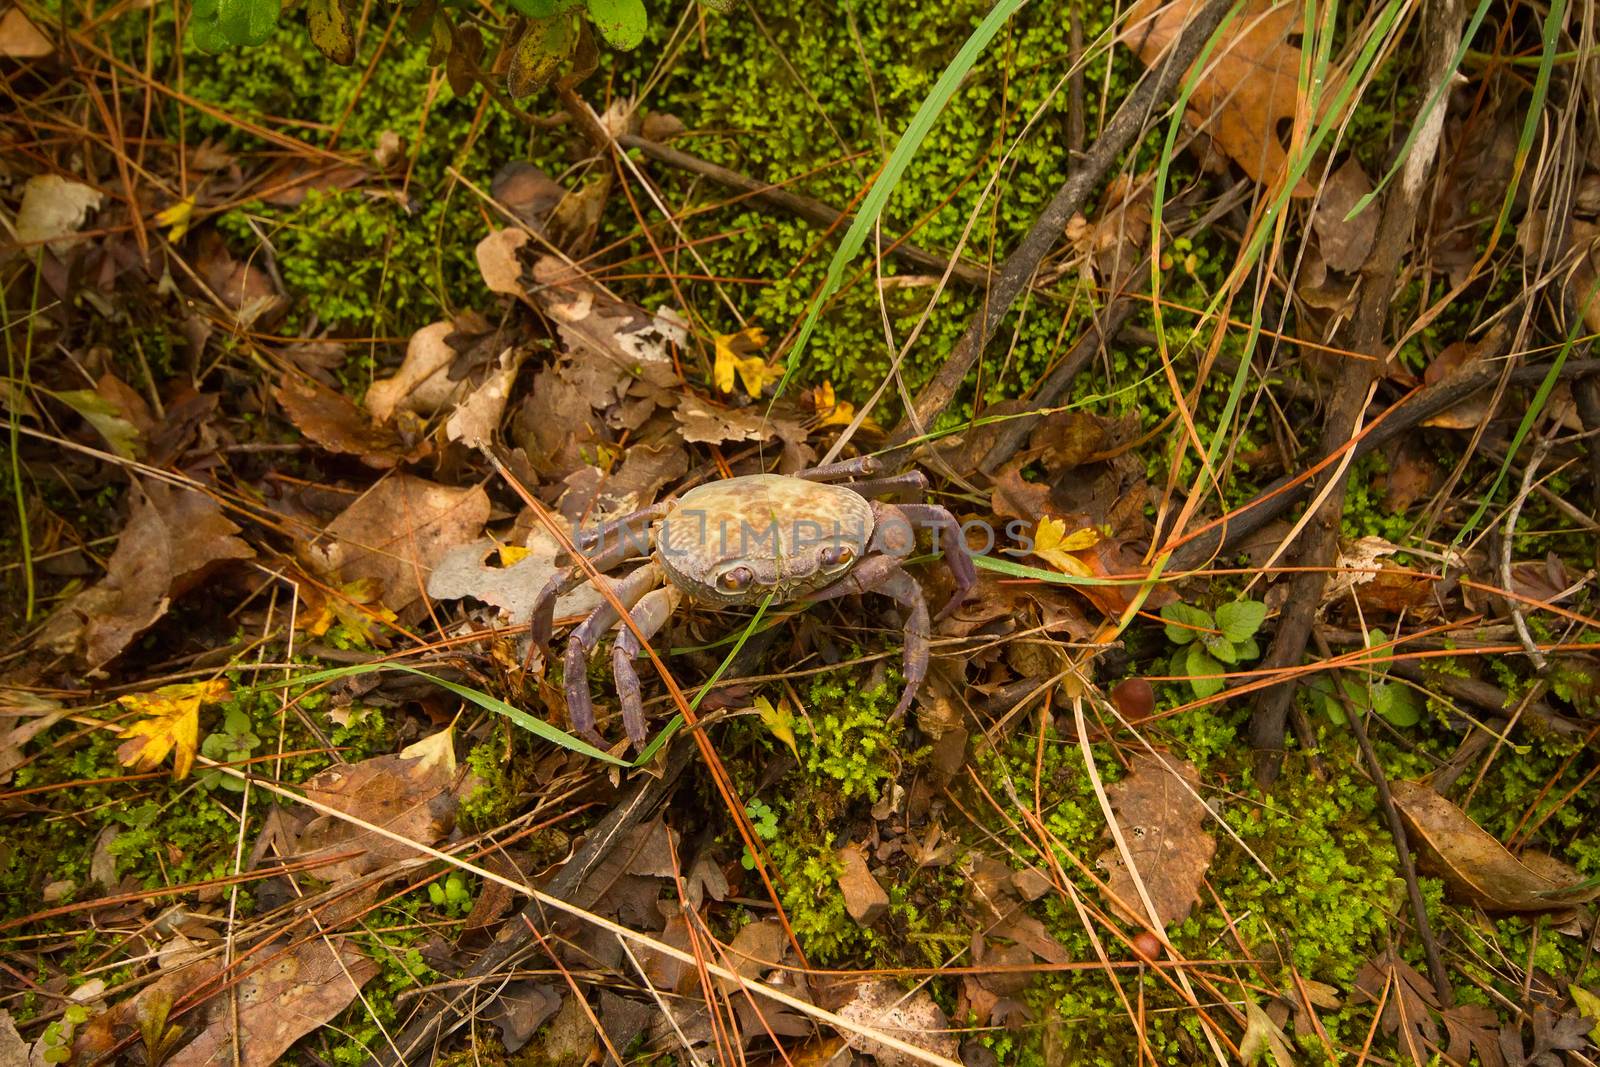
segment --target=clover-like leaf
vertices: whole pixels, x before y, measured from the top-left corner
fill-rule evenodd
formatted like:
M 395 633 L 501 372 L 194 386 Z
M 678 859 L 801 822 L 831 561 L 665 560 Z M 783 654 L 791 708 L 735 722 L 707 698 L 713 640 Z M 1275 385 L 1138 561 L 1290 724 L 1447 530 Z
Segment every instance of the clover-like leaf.
M 1372 709 L 1395 727 L 1408 727 L 1416 725 L 1421 719 L 1425 708 L 1424 702 L 1415 689 L 1403 683 L 1388 682 L 1375 685 L 1372 690 Z
M 507 89 L 514 99 L 526 97 L 551 81 L 560 65 L 570 52 L 574 39 L 570 16 L 559 14 L 550 18 L 531 21 L 513 53 L 507 76 Z
M 1197 642 L 1189 645 L 1186 654 L 1185 666 L 1191 687 L 1197 696 L 1203 699 L 1215 695 L 1223 690 L 1226 684 L 1223 677 L 1224 667 L 1206 651 L 1203 644 Z
M 355 37 L 350 17 L 341 0 L 307 0 L 307 20 L 309 37 L 315 47 L 328 59 L 338 65 L 350 65 L 355 57 Z
M 625 51 L 633 49 L 642 42 L 648 27 L 648 18 L 642 0 L 586 0 L 590 18 L 601 35 L 612 47 Z
M 1239 600 L 1220 605 L 1214 614 L 1217 626 L 1225 637 L 1236 644 L 1240 643 L 1254 636 L 1266 618 L 1267 608 L 1263 602 L 1252 600 Z
M 1168 640 L 1176 644 L 1183 645 L 1194 641 L 1203 634 L 1216 629 L 1213 619 L 1210 613 L 1180 602 L 1173 602 L 1162 607 L 1160 615 L 1166 621 L 1165 632 Z

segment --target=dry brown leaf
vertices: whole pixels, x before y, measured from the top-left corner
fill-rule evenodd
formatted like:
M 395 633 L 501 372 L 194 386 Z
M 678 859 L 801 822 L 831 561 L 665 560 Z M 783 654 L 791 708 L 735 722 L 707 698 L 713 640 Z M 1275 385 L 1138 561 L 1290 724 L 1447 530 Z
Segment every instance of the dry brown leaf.
M 242 1054 L 241 1067 L 273 1067 L 297 1040 L 334 1018 L 354 999 L 359 989 L 377 975 L 379 968 L 343 937 L 311 938 L 295 946 L 285 942 L 252 952 L 240 969 L 245 975 L 229 994 L 222 989 L 220 962 L 205 961 L 173 971 L 135 996 L 94 1017 L 80 1031 L 74 1046 L 75 1063 L 99 1062 L 125 1037 L 138 1044 L 137 1030 L 142 1006 L 203 997 L 199 1011 L 173 1019 L 195 1035 L 164 1062 L 164 1067 L 199 1067 L 232 1062 L 236 1037 Z
M 82 239 L 72 236 L 83 227 L 90 212 L 100 208 L 104 195 L 90 186 L 53 174 L 42 174 L 29 179 L 24 186 L 14 226 L 17 243 L 24 245 L 46 243 L 59 256 Z
M 1484 367 L 1500 350 L 1501 338 L 1496 334 L 1491 334 L 1476 342 L 1458 341 L 1449 345 L 1434 358 L 1424 372 L 1424 382 L 1428 385 L 1438 384 L 1463 373 L 1470 373 Z M 1449 429 L 1466 430 L 1475 429 L 1493 415 L 1491 390 L 1483 390 L 1475 395 L 1423 421 L 1424 426 Z
M 1551 857 L 1530 853 L 1519 859 L 1457 806 L 1428 787 L 1414 782 L 1401 781 L 1390 784 L 1394 799 L 1423 867 L 1442 878 L 1453 893 L 1491 912 L 1538 912 L 1568 908 L 1600 898 L 1600 886 L 1572 889 L 1583 881 L 1580 874 Z
M 385 478 L 328 524 L 325 534 L 329 542 L 306 546 L 305 553 L 322 572 L 337 576 L 341 584 L 365 578 L 376 580 L 383 590 L 383 603 L 397 613 L 419 600 L 433 567 L 449 550 L 478 539 L 490 513 L 490 502 L 482 487 L 449 487 L 404 474 Z
M 867 1026 L 951 1060 L 957 1060 L 959 1050 L 957 1038 L 950 1031 L 948 1019 L 925 988 L 910 994 L 892 980 L 876 979 L 854 987 L 851 999 L 837 1010 L 837 1014 L 849 1021 Z M 920 1067 L 921 1060 L 845 1029 L 842 1035 L 849 1046 L 860 1053 L 873 1056 L 880 1067 Z
M 1402 1048 L 1418 1066 L 1430 1063 L 1431 1051 L 1439 1045 L 1440 1035 L 1433 1014 L 1440 1006 L 1434 985 L 1391 950 L 1387 950 L 1372 961 L 1364 965 L 1355 982 L 1356 991 L 1372 1002 L 1384 1002 L 1384 1008 L 1380 1020 L 1384 1032 L 1398 1037 Z
M 416 742 L 399 753 L 331 767 L 308 780 L 302 788 L 307 798 L 424 845 L 437 844 L 453 828 L 460 797 L 477 787 L 473 778 L 458 779 L 450 728 Z M 309 822 L 298 838 L 298 859 L 314 860 L 350 852 L 360 854 L 312 870 L 313 876 L 332 883 L 352 879 L 396 862 L 418 858 L 421 852 L 332 815 L 319 815 Z
M 200 235 L 195 265 L 205 284 L 232 314 L 237 324 L 244 327 L 259 326 L 264 328 L 279 319 L 289 309 L 289 302 L 278 289 L 270 273 L 252 259 L 242 261 L 235 258 L 220 235 L 208 229 Z
M 1287 43 L 1288 36 L 1299 29 L 1300 8 L 1262 0 L 1249 0 L 1205 65 L 1206 72 L 1188 101 L 1188 119 L 1207 133 L 1250 177 L 1264 185 L 1283 180 L 1288 158 L 1276 130 L 1295 119 L 1303 104 L 1299 87 L 1300 49 Z M 1180 35 L 1191 15 L 1201 6 L 1200 0 L 1140 0 L 1129 12 L 1128 28 L 1122 38 L 1148 67 L 1165 60 L 1164 53 Z M 1294 196 L 1310 196 L 1313 189 L 1302 179 L 1294 187 Z
M 0 18 L 0 56 L 20 60 L 41 58 L 54 53 L 54 45 L 19 8 L 11 7 Z
M 728 409 L 716 407 L 696 397 L 690 396 L 683 399 L 673 412 L 681 427 L 684 442 L 717 444 L 745 441 L 761 441 L 776 437 L 786 440 L 804 440 L 804 431 L 798 424 L 767 417 L 765 405 L 755 405 L 740 409 Z
M 1239 1046 L 1241 1059 L 1246 1065 L 1256 1063 L 1265 1052 L 1270 1051 L 1277 1067 L 1292 1067 L 1295 1061 L 1291 1051 L 1292 1047 L 1287 1036 L 1279 1025 L 1272 1020 L 1264 1010 L 1253 1001 L 1246 1001 L 1247 1024 Z
M 519 253 L 531 238 L 523 231 L 514 227 L 493 232 L 478 243 L 475 252 L 478 267 L 485 284 L 491 291 L 527 300 L 528 294 L 522 283 L 523 267 Z
M 1498 1017 L 1492 1008 L 1475 1004 L 1458 1004 L 1440 1012 L 1449 1038 L 1448 1046 L 1445 1051 L 1445 1059 L 1456 1064 L 1469 1064 L 1474 1048 L 1477 1053 L 1480 1067 L 1504 1067 L 1504 1060 L 1499 1047 L 1500 1026 Z
M 196 586 L 217 563 L 254 556 L 253 549 L 235 536 L 241 529 L 225 517 L 218 503 L 205 493 L 153 480 L 132 486 L 133 510 L 109 562 L 104 580 L 72 597 L 47 621 L 36 643 L 59 653 L 73 653 L 90 668 L 99 668 L 120 654 L 135 637 L 164 616 L 172 601 Z
M 726 965 L 747 981 L 754 981 L 781 963 L 788 947 L 788 936 L 782 923 L 774 917 L 748 923 L 737 932 L 727 948 Z M 734 990 L 734 983 L 727 980 L 719 980 L 719 984 L 728 994 Z
M 865 855 L 860 845 L 852 844 L 837 850 L 837 856 L 842 866 L 837 881 L 848 913 L 861 926 L 871 926 L 885 915 L 890 903 L 888 895 L 881 885 L 873 876 L 867 864 Z
M 490 192 L 495 201 L 539 234 L 544 234 L 546 219 L 567 194 L 567 190 L 538 167 L 524 162 L 512 162 L 500 167 L 491 181 Z
M 1142 753 L 1133 757 L 1127 777 L 1105 789 L 1134 864 L 1156 911 L 1154 923 L 1163 928 L 1185 919 L 1194 905 L 1215 850 L 1215 840 L 1203 830 L 1210 813 L 1190 791 L 1199 784 L 1199 772 L 1189 763 L 1171 756 L 1156 756 Z M 1146 920 L 1136 886 L 1119 850 L 1114 846 L 1101 854 L 1096 863 L 1108 871 L 1108 883 L 1116 899 L 1110 902 L 1115 913 L 1131 923 L 1142 926 Z
M 431 416 L 446 404 L 458 386 L 447 374 L 458 353 L 445 342 L 456 329 L 454 322 L 444 321 L 430 324 L 417 331 L 410 339 L 404 360 L 394 376 L 375 381 L 368 390 L 364 403 L 369 414 L 379 422 L 387 422 L 400 409 L 426 417 Z
M 1353 156 L 1330 175 L 1319 190 L 1317 204 L 1311 223 L 1318 237 L 1322 257 L 1328 267 L 1343 273 L 1353 273 L 1363 265 L 1375 239 L 1379 213 L 1373 205 L 1351 219 L 1345 218 L 1360 200 L 1371 191 L 1371 181 Z
M 452 441 L 458 441 L 470 447 L 484 447 L 493 442 L 508 402 L 511 388 L 527 352 L 520 348 L 508 348 L 499 355 L 497 364 L 487 377 L 459 402 L 445 424 L 446 437 Z
M 273 395 L 293 424 L 311 441 L 327 451 L 357 456 L 365 465 L 377 469 L 389 469 L 404 461 L 412 461 L 429 450 L 425 441 L 410 449 L 392 428 L 372 424 L 351 401 L 341 394 L 318 383 L 285 373 L 273 391 Z

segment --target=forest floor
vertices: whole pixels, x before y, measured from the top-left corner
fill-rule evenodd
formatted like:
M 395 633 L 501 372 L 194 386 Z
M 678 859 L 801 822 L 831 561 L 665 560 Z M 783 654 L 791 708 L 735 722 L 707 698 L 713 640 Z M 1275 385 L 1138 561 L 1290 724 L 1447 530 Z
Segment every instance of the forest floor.
M 520 14 L 420 0 L 350 9 L 315 0 L 231 43 L 251 6 L 21 4 L 0 13 L 0 327 L 6 346 L 0 703 L 0 1064 L 851 1064 L 1399 1063 L 1558 1067 L 1600 1064 L 1600 637 L 1595 580 L 1600 522 L 1600 55 L 1589 5 L 1377 5 L 900 3 L 662 8 L 529 0 Z M 831 481 L 784 481 L 804 522 L 857 508 L 916 527 L 917 543 L 783 542 L 678 564 L 656 539 L 666 585 L 618 625 L 611 599 L 663 584 L 638 551 L 602 558 L 585 532 L 730 478 L 843 464 Z M 728 516 L 766 523 L 773 499 L 741 483 Z

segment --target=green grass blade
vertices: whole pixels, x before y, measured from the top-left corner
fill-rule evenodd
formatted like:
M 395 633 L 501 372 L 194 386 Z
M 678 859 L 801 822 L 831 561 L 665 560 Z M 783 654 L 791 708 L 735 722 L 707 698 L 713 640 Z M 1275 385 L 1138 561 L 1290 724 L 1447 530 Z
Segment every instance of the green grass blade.
M 883 212 L 889 198 L 938 117 L 954 95 L 984 49 L 1009 18 L 1021 7 L 1027 0 L 998 0 L 944 71 L 913 117 L 878 177 L 865 197 L 828 265 L 823 285 L 812 301 L 804 321 L 787 358 L 785 371 L 775 390 L 774 398 L 781 394 L 798 368 L 805 346 L 815 327 L 822 309 L 841 284 L 845 269 L 861 250 L 868 234 Z

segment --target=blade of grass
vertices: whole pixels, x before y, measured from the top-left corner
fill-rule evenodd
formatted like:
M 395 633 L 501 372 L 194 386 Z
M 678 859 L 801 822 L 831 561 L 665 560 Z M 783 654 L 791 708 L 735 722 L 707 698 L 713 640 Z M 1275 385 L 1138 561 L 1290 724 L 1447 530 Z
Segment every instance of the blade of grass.
M 798 368 L 806 344 L 826 303 L 839 288 L 846 268 L 860 251 L 868 235 L 881 216 L 888 200 L 934 123 L 992 38 L 1026 0 L 996 0 L 995 4 L 946 68 L 914 116 L 867 194 L 829 263 L 822 286 L 813 299 L 787 359 L 785 371 L 774 392 L 774 400 L 781 394 Z

